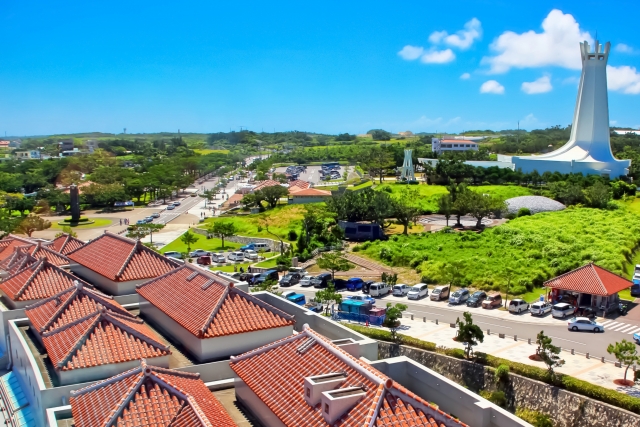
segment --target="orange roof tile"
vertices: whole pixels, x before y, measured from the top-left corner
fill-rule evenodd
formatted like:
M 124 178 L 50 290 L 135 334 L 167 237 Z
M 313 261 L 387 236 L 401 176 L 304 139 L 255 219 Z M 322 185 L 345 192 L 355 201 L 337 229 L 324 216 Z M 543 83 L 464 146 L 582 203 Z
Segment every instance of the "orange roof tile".
M 588 294 L 606 296 L 614 294 L 632 286 L 632 282 L 607 270 L 592 263 L 583 266 L 559 276 L 544 283 L 544 286 L 559 289 L 575 291 Z
M 138 286 L 136 290 L 139 294 L 198 338 L 209 338 L 287 326 L 294 324 L 293 316 L 281 311 L 257 298 L 236 288 L 227 279 L 187 264 L 169 273 Z
M 140 366 L 89 386 L 72 392 L 70 400 L 75 427 L 147 426 L 160 427 L 227 427 L 236 425 L 220 403 L 203 383 L 198 374 L 182 372 L 147 365 L 143 359 Z
M 10 275 L 12 275 L 23 269 L 36 262 L 36 259 L 18 247 L 15 247 L 12 255 L 6 258 L 0 262 L 0 269 L 6 272 Z
M 77 249 L 85 244 L 84 242 L 66 233 L 62 233 L 61 235 L 52 241 L 51 248 L 52 249 L 64 255 L 65 255 Z
M 297 187 L 301 189 L 306 189 L 310 187 L 310 183 L 306 181 L 300 180 L 294 180 L 289 182 L 289 188 L 293 187 Z
M 0 261 L 4 260 L 12 255 L 15 247 L 23 246 L 27 245 L 29 246 L 37 244 L 35 241 L 10 234 L 6 237 L 0 241 Z
M 41 259 L 4 280 L 0 285 L 0 290 L 9 298 L 14 301 L 31 301 L 50 297 L 74 285 L 74 281 L 80 281 L 80 279 L 68 272 L 52 264 L 47 259 Z M 90 287 L 92 286 L 83 281 L 82 284 Z
M 304 196 L 311 197 L 309 196 L 320 197 L 325 197 L 329 196 L 329 198 L 332 194 L 331 191 L 315 189 L 316 188 L 307 188 L 309 189 L 304 189 L 297 191 L 292 194 L 295 197 L 300 196 Z
M 264 180 L 266 181 L 261 181 L 256 183 L 256 186 L 251 190 L 254 192 L 267 187 L 279 185 L 281 184 L 277 181 L 273 180 Z
M 152 278 L 167 273 L 181 264 L 148 248 L 138 241 L 114 234 L 106 232 L 104 234 L 69 253 L 67 258 L 113 281 L 122 282 Z
M 70 265 L 70 259 L 58 252 L 46 246 L 43 246 L 41 242 L 37 242 L 37 245 L 25 246 L 19 248 L 27 252 L 33 257 L 37 259 L 45 258 L 52 264 L 57 266 Z
M 126 317 L 136 318 L 131 314 L 110 296 L 104 294 L 94 289 L 86 287 L 83 282 L 76 280 L 73 287 L 67 289 L 40 302 L 27 306 L 25 310 L 25 314 L 30 320 L 35 329 L 40 332 L 44 332 L 53 330 L 96 312 L 99 304 L 106 308 L 109 311 L 118 313 Z
M 338 419 L 334 426 L 354 426 L 373 425 L 382 427 L 393 426 L 421 426 L 438 427 L 465 426 L 465 424 L 444 413 L 369 365 L 345 352 L 305 325 L 302 332 L 230 359 L 230 366 L 238 376 L 286 426 L 327 426 L 319 404 L 312 408 L 305 400 L 303 386 L 305 377 L 338 372 L 346 373 L 346 378 L 339 388 L 354 387 L 363 387 L 365 394 L 354 406 Z
M 95 312 L 42 334 L 42 340 L 55 369 L 63 371 L 124 362 L 146 358 L 165 356 L 171 353 L 170 348 L 162 344 L 154 332 L 140 319 L 122 315 L 98 305 Z

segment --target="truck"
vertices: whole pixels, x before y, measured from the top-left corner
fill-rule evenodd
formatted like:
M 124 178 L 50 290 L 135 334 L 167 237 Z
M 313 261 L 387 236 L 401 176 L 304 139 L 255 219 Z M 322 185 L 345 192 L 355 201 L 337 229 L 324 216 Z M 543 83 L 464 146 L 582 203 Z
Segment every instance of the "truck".
M 317 313 L 321 313 L 322 312 L 324 308 L 322 303 L 314 300 L 310 300 L 309 302 L 305 304 L 305 308 L 309 310 Z

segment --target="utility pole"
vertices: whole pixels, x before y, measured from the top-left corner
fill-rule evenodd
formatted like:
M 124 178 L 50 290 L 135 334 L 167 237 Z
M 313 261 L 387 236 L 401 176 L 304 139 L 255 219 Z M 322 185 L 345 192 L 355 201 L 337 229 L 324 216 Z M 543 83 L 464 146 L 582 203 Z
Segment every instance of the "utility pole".
M 518 120 L 517 131 L 517 144 L 519 144 L 519 122 Z

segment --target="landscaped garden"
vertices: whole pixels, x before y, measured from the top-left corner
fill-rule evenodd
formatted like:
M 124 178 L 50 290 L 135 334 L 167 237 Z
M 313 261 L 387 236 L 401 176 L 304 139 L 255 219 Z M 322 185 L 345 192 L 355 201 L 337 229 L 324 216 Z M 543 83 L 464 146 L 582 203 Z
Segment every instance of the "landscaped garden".
M 215 238 L 207 239 L 206 236 L 194 233 L 193 235 L 197 238 L 197 242 L 190 245 L 190 250 L 201 249 L 207 251 L 219 251 L 232 249 L 236 249 L 242 246 L 242 244 L 231 242 L 225 240 L 224 249 L 222 247 L 222 240 Z M 178 238 L 162 248 L 161 252 L 177 251 L 181 253 L 188 252 L 186 244 L 183 243 L 180 238 Z

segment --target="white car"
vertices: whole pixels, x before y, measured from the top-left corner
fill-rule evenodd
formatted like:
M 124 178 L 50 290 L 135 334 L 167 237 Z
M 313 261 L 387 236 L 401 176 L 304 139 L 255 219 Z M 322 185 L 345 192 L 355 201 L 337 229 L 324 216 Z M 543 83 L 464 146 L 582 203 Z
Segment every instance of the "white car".
M 168 257 L 176 259 L 182 259 L 182 253 L 175 251 L 169 251 L 164 253 L 165 256 Z
M 374 283 L 370 286 L 369 293 L 372 297 L 381 297 L 389 293 L 390 292 L 390 288 L 387 283 L 381 282 L 376 282 L 378 283 Z
M 211 255 L 211 258 L 212 262 L 217 263 L 224 263 L 226 262 L 226 258 L 221 254 L 215 254 L 215 253 Z
M 521 299 L 512 299 L 508 307 L 508 311 L 512 313 L 518 313 L 518 314 L 524 311 L 526 311 L 530 309 L 530 305 L 525 301 Z
M 253 250 L 245 250 L 244 252 L 244 256 L 246 259 L 253 260 L 257 260 L 258 258 L 258 253 Z
M 567 316 L 574 314 L 576 310 L 575 307 L 567 303 L 556 303 L 552 308 L 552 317 L 557 318 L 564 318 Z
M 585 317 L 574 317 L 568 321 L 568 329 L 572 331 L 576 331 L 583 330 L 595 332 L 604 332 L 604 326 L 601 324 L 591 320 Z
M 313 277 L 312 275 L 306 275 L 302 277 L 299 283 L 299 285 L 303 287 L 307 287 L 312 286 L 311 279 L 312 281 Z
M 410 288 L 408 285 L 404 284 L 398 284 L 393 287 L 393 292 L 391 293 L 395 296 L 405 296 L 409 292 Z
M 355 301 L 364 302 L 372 304 L 375 304 L 375 299 L 368 295 L 364 294 L 360 295 L 358 295 L 348 296 L 347 298 Z
M 237 252 L 231 252 L 228 256 L 228 260 L 231 261 L 244 261 L 245 257 L 244 258 L 244 253 L 239 251 L 235 251 Z
M 530 312 L 532 316 L 535 315 L 542 316 L 552 311 L 552 306 L 549 302 L 539 301 L 532 304 L 531 304 L 530 308 Z
M 428 285 L 423 283 L 419 283 L 419 284 L 414 285 L 409 291 L 407 295 L 408 299 L 415 299 L 417 300 L 423 297 L 429 296 L 428 295 Z
M 211 255 L 209 254 L 211 253 L 201 249 L 197 249 L 189 253 L 189 256 L 192 257 L 197 257 Z

